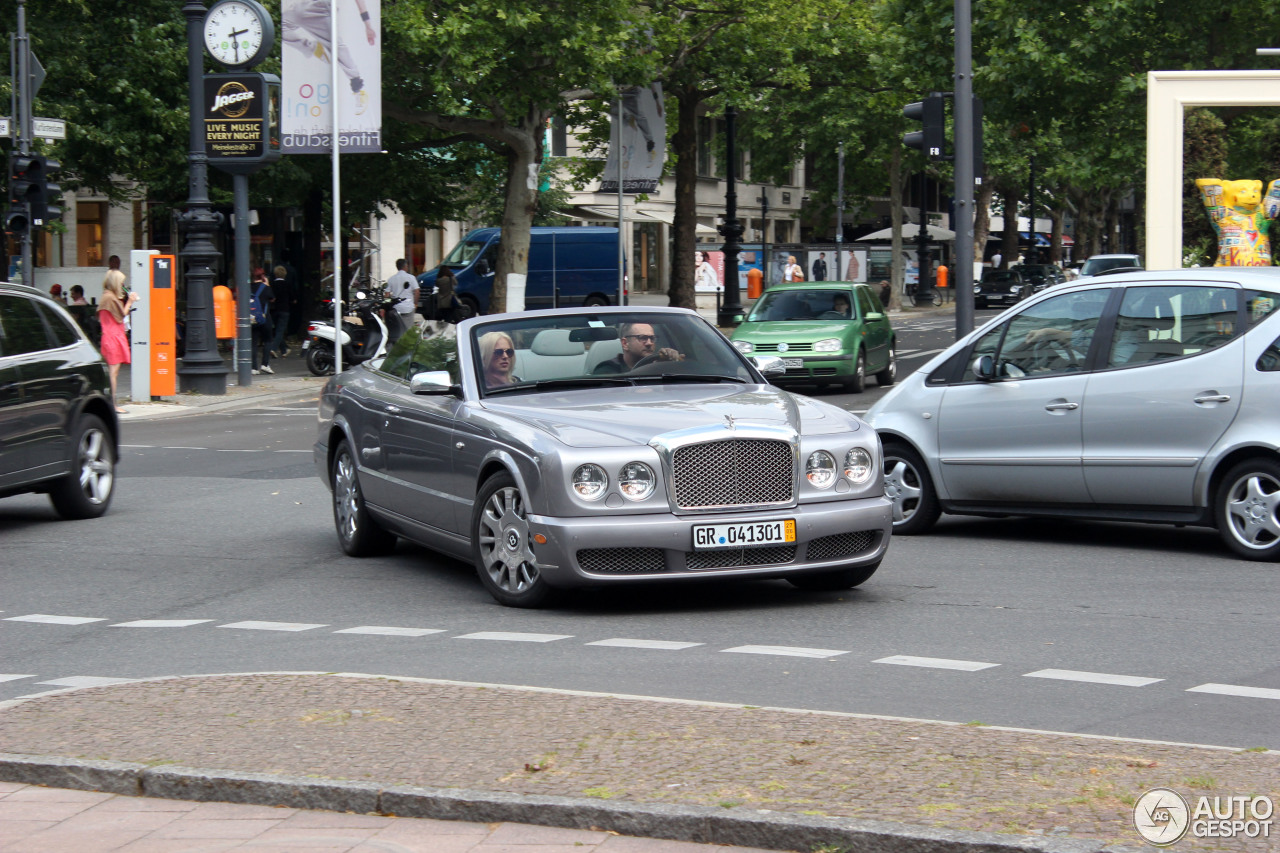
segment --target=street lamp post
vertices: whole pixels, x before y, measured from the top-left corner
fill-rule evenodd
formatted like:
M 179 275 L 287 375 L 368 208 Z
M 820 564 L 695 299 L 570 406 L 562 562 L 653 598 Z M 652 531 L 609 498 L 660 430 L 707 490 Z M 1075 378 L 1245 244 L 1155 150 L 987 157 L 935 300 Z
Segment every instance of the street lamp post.
M 767 192 L 767 186 L 762 186 L 759 201 L 761 205 L 762 215 L 761 233 L 762 251 L 762 267 L 764 286 L 766 290 L 771 284 L 769 277 L 770 246 L 768 236 L 768 218 L 769 202 Z
M 725 266 L 724 300 L 717 317 L 717 324 L 722 327 L 738 325 L 742 321 L 743 309 L 741 304 L 738 274 L 738 261 L 741 248 L 740 241 L 744 230 L 737 217 L 735 132 L 736 134 L 736 108 L 729 104 L 725 111 L 726 155 L 726 173 L 727 185 L 725 197 L 726 205 L 725 221 L 718 229 L 725 240 L 723 247 Z
M 181 391 L 213 395 L 225 395 L 227 368 L 217 350 L 212 294 L 214 274 L 211 266 L 219 255 L 211 239 L 223 217 L 213 210 L 208 195 L 208 159 L 204 149 L 202 109 L 197 106 L 203 102 L 203 22 L 207 9 L 199 0 L 188 0 L 182 8 L 187 20 L 189 99 L 189 193 L 187 209 L 179 218 L 187 238 L 180 254 L 186 265 L 187 318 L 185 330 L 186 344 L 182 364 L 177 371 Z

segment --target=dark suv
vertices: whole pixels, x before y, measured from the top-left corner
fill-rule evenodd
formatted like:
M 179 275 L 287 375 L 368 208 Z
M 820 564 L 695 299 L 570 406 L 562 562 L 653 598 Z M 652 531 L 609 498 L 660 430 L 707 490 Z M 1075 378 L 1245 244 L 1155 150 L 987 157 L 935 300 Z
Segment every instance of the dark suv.
M 0 282 L 0 497 L 27 492 L 48 493 L 56 511 L 65 518 L 91 518 L 105 514 L 112 498 L 120 428 L 111 396 L 108 369 L 102 358 L 65 309 L 32 287 Z
M 1020 273 L 1031 285 L 1034 292 L 1039 292 L 1049 287 L 1064 283 L 1067 279 L 1064 271 L 1059 267 L 1053 264 L 1019 264 L 1011 267 L 1011 269 Z
M 986 309 L 989 304 L 1009 305 L 1016 304 L 1032 293 L 1032 285 L 1019 271 L 1010 269 L 1006 270 L 988 270 L 974 286 L 974 308 Z

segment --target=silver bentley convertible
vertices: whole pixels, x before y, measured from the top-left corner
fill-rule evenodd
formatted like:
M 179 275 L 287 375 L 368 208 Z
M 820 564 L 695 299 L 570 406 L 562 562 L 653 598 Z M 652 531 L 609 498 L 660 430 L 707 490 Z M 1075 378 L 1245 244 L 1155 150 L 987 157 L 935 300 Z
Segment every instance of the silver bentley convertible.
M 884 495 L 880 443 L 873 429 L 842 409 L 775 388 L 764 377 L 783 370 L 779 358 L 746 359 L 718 330 L 691 310 L 600 307 L 478 317 L 436 334 L 431 324 L 406 332 L 383 359 L 367 362 L 330 379 L 320 400 L 315 465 L 331 491 L 339 543 L 353 557 L 388 552 L 399 536 L 474 564 L 484 586 L 504 606 L 538 607 L 564 587 L 731 577 L 783 578 L 803 590 L 836 590 L 854 587 L 872 577 L 886 552 L 891 528 L 891 504 Z

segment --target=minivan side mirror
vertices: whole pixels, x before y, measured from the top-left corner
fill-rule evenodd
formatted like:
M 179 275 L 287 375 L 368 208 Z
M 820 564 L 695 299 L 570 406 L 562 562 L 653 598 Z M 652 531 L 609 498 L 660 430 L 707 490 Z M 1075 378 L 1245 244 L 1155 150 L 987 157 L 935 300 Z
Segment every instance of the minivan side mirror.
M 490 272 L 488 261 L 482 258 L 477 261 L 475 267 L 476 273 L 481 276 L 488 275 Z
M 994 357 L 988 354 L 977 357 L 973 363 L 973 372 L 975 377 L 978 381 L 989 382 L 993 381 L 997 378 Z

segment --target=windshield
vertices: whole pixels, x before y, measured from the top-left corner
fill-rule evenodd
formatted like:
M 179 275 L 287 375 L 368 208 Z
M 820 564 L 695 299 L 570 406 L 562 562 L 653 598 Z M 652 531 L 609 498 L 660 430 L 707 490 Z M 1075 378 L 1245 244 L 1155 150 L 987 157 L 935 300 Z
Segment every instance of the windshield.
M 750 322 L 802 321 L 816 320 L 852 320 L 851 297 L 850 291 L 831 289 L 778 289 L 766 292 L 757 302 L 748 318 Z
M 477 257 L 487 244 L 483 241 L 465 241 L 455 246 L 441 263 L 441 265 L 456 268 L 462 268 L 468 266 Z
M 597 314 L 586 311 L 581 313 L 534 316 L 476 325 L 470 332 L 478 384 L 487 394 L 552 389 L 603 387 L 651 383 L 657 380 L 755 383 L 759 380 L 740 354 L 703 318 L 680 313 L 636 312 Z
M 1125 257 L 1097 258 L 1091 258 L 1086 261 L 1081 269 L 1080 274 L 1084 276 L 1096 275 L 1102 272 L 1123 267 L 1133 267 L 1140 266 L 1137 256 L 1127 256 Z

